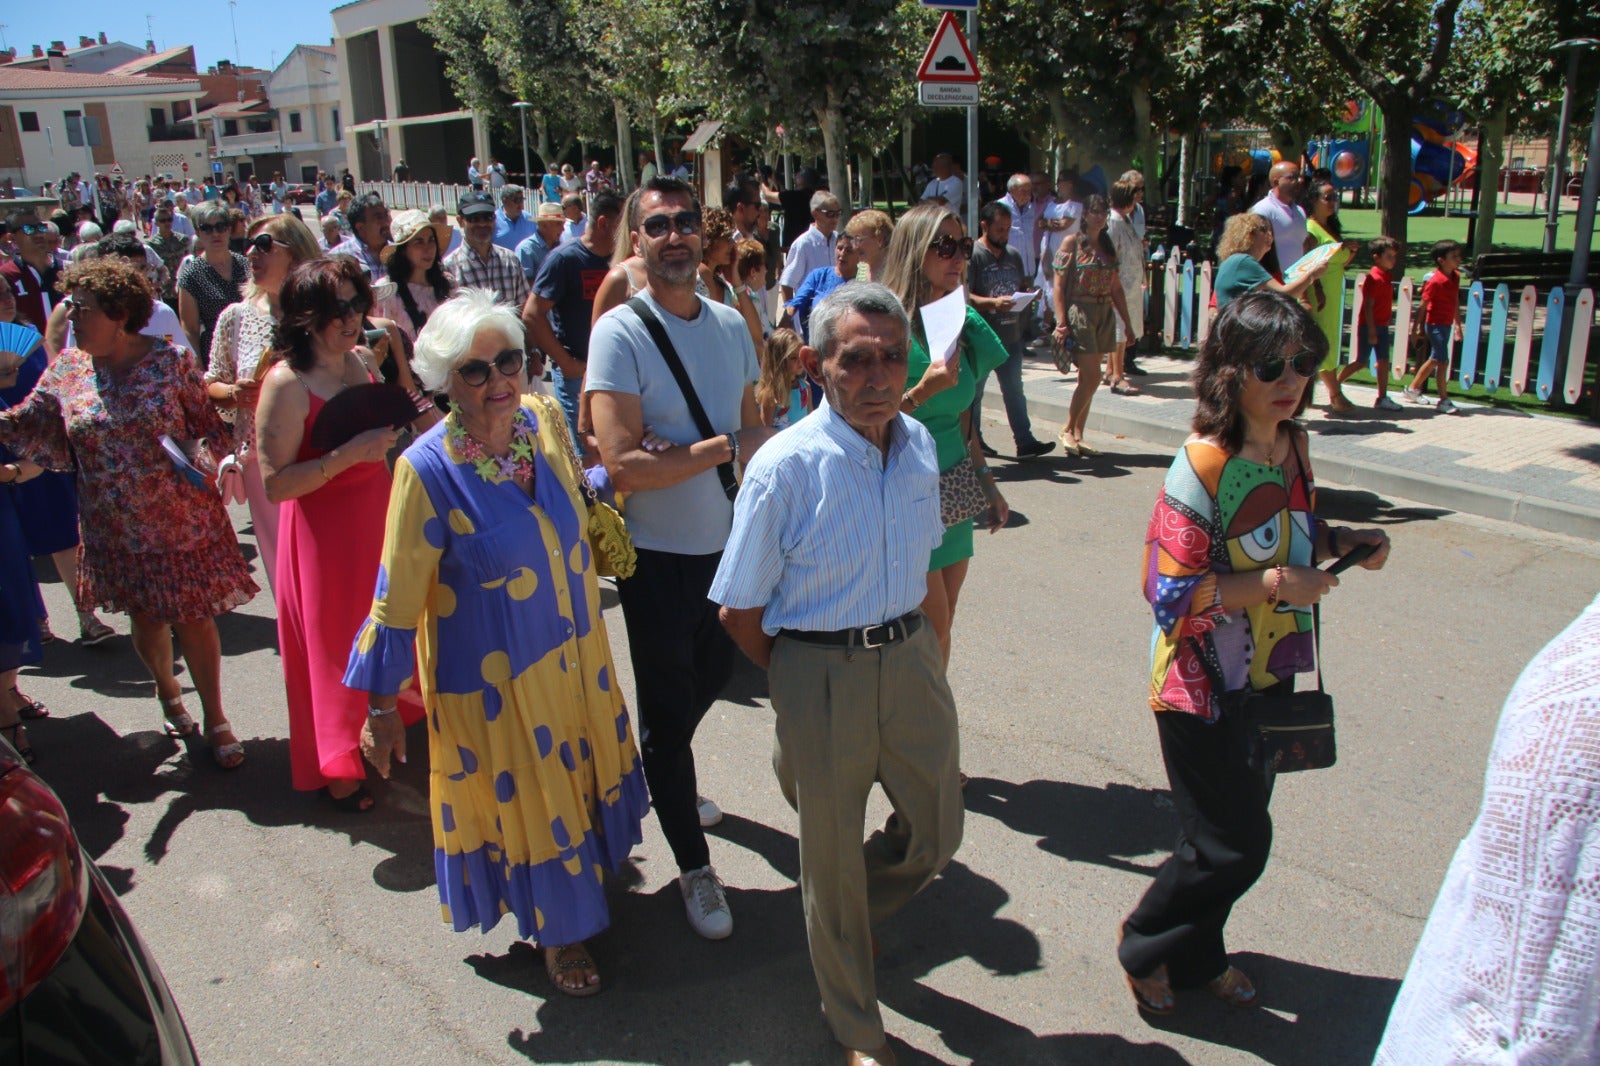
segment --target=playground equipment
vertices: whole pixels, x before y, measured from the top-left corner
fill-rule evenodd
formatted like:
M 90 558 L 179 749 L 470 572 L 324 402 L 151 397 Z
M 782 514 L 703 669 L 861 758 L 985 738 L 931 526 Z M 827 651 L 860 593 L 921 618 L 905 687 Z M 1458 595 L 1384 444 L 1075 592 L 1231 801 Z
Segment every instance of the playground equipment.
M 1477 172 L 1478 154 L 1476 150 L 1460 143 L 1457 139 L 1466 119 L 1462 113 L 1439 101 L 1433 101 L 1423 115 L 1413 117 L 1411 147 L 1413 174 L 1408 196 L 1411 213 L 1418 213 L 1430 202 L 1445 194 L 1452 185 L 1460 185 L 1474 178 Z

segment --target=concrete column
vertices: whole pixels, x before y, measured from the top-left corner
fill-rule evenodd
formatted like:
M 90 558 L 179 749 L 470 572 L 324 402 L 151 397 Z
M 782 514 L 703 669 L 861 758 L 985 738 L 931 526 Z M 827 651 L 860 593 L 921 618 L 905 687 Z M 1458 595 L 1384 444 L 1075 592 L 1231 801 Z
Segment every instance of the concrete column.
M 348 50 L 345 38 L 341 36 L 334 40 L 336 55 L 335 67 L 338 77 L 339 111 L 341 124 L 346 125 L 354 121 L 353 93 Z M 353 153 L 346 150 L 344 166 L 353 168 L 359 165 L 359 153 Z M 350 135 L 341 129 L 342 144 L 348 146 Z M 329 172 L 337 179 L 339 171 L 335 168 Z
M 385 115 L 390 120 L 401 117 L 393 33 L 393 26 L 383 26 L 378 29 L 379 52 Z M 368 179 L 379 181 L 390 181 L 392 168 L 400 157 L 401 138 L 399 129 L 386 122 L 384 129 L 384 155 L 383 164 L 386 172 Z

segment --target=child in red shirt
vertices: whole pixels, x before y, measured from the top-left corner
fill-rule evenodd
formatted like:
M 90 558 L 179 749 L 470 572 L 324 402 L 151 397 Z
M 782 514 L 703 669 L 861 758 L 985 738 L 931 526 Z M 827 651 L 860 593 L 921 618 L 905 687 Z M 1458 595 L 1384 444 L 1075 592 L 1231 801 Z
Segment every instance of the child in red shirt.
M 1460 313 L 1460 288 L 1459 269 L 1463 256 L 1462 246 L 1457 241 L 1441 240 L 1434 245 L 1431 253 L 1437 268 L 1423 281 L 1422 302 L 1425 332 L 1430 342 L 1430 356 L 1419 369 L 1405 393 L 1407 400 L 1414 403 L 1426 403 L 1421 391 L 1430 373 L 1434 374 L 1439 398 L 1436 409 L 1441 414 L 1459 414 L 1459 410 L 1449 399 L 1448 388 L 1451 337 L 1459 344 L 1463 335 Z
M 1399 244 L 1394 238 L 1378 237 L 1368 244 L 1375 264 L 1361 282 L 1362 301 L 1357 329 L 1360 358 L 1343 368 L 1338 375 L 1339 385 L 1371 361 L 1376 379 L 1377 397 L 1373 408 L 1384 411 L 1401 411 L 1402 406 L 1387 395 L 1392 344 L 1391 327 L 1393 312 L 1393 272 L 1398 262 Z

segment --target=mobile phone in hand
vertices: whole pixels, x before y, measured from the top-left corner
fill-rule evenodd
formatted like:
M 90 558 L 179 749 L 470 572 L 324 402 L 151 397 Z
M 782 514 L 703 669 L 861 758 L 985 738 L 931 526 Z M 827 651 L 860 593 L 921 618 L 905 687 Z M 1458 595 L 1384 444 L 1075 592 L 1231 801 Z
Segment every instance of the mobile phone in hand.
M 1377 549 L 1376 545 L 1365 543 L 1358 545 L 1325 568 L 1325 572 L 1330 575 L 1337 575 L 1370 557 Z

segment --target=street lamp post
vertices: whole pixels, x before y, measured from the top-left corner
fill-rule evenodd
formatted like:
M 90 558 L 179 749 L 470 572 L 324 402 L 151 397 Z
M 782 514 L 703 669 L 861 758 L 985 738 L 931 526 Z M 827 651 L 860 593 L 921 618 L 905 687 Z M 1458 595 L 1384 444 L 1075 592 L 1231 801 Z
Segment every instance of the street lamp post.
M 526 101 L 516 101 L 511 105 L 519 112 L 521 132 L 523 167 L 524 186 L 530 189 L 534 186 L 531 180 L 530 163 L 527 134 L 527 112 L 533 105 Z
M 380 182 L 388 180 L 386 164 L 386 146 L 384 136 L 383 121 L 375 120 L 373 126 L 373 132 L 375 140 L 375 147 L 378 157 L 378 175 L 376 180 Z
M 1571 117 L 1573 106 L 1574 85 L 1578 77 L 1580 57 L 1583 51 L 1600 43 L 1600 39 L 1576 38 L 1562 41 L 1554 46 L 1554 51 L 1567 51 L 1568 63 L 1555 147 L 1556 152 L 1551 174 L 1552 183 L 1547 196 L 1547 216 L 1543 246 L 1544 253 L 1549 254 L 1554 252 L 1567 158 L 1567 143 L 1570 137 Z

